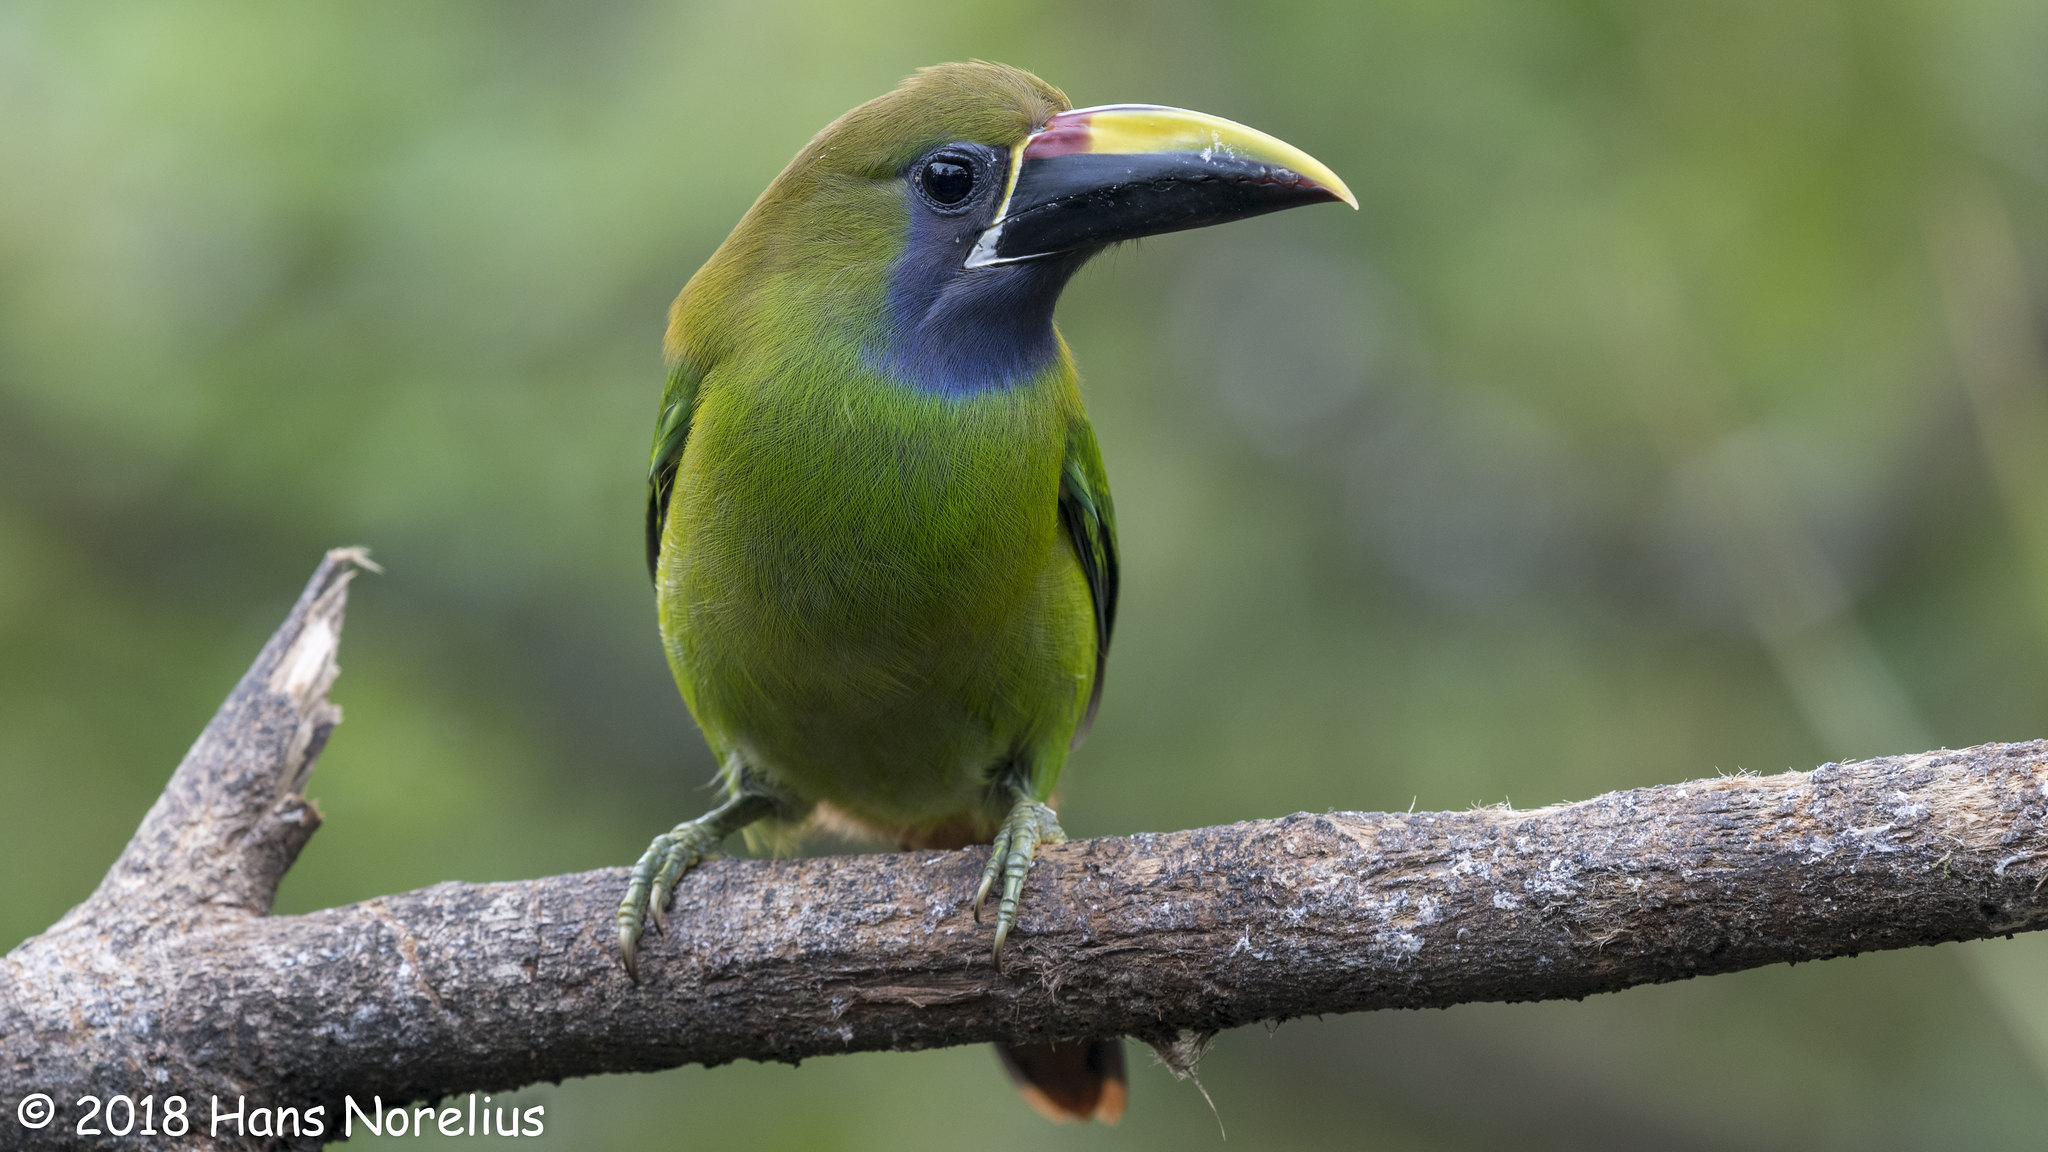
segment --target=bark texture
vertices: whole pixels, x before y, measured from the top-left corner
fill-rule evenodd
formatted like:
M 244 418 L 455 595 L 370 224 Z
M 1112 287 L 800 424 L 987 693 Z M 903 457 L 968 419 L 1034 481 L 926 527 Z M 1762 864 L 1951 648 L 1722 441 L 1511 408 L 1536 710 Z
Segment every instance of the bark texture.
M 187 757 L 106 879 L 86 902 L 0 960 L 0 1147 L 300 1147 L 317 1140 L 201 1140 L 78 1137 L 76 1098 L 182 1093 L 204 1118 L 208 1098 L 327 1109 L 329 1139 L 338 1134 L 343 1094 L 410 1101 L 595 1073 L 973 1043 L 1133 1035 L 1164 1045 L 1245 1023 L 1317 1013 L 1565 997 L 1758 966 L 2048 927 L 2048 741 L 1993 745 L 1634 790 L 1532 811 L 1310 814 L 1181 832 L 1082 841 L 1041 849 L 1002 975 L 990 965 L 988 932 L 968 911 L 985 850 L 705 864 L 680 886 L 668 932 L 643 941 L 643 984 L 629 983 L 617 960 L 612 914 L 626 879 L 622 868 L 506 884 L 446 884 L 301 916 L 268 916 L 277 882 L 319 822 L 300 790 L 338 714 L 326 700 L 354 552 L 336 551 Z M 41 1091 L 61 1108 L 47 1128 L 21 1127 L 17 1102 Z

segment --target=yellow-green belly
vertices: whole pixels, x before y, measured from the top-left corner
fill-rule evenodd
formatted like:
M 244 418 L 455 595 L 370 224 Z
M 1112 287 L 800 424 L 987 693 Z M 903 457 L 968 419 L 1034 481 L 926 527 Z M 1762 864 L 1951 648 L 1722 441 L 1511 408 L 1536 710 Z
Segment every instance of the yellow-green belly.
M 801 801 L 823 801 L 880 828 L 906 832 L 989 811 L 991 775 L 1008 764 L 1057 772 L 1095 675 L 1093 609 L 1078 561 L 1059 523 L 1056 504 L 1067 427 L 1061 397 L 1002 394 L 958 400 L 921 397 L 860 386 L 723 391 L 706 381 L 671 501 L 658 577 L 662 631 L 677 681 L 713 748 Z

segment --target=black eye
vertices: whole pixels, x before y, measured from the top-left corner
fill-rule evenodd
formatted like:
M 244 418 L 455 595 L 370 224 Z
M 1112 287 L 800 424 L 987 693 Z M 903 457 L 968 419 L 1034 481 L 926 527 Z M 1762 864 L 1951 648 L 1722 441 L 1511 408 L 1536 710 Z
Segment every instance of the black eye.
M 917 178 L 924 193 L 933 203 L 943 206 L 955 206 L 966 200 L 974 189 L 975 173 L 971 162 L 963 157 L 942 154 L 926 162 Z

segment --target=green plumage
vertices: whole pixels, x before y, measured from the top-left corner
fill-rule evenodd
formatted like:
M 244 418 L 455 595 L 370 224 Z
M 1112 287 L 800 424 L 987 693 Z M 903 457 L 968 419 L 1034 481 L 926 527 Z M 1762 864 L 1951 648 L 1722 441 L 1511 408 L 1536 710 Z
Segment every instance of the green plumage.
M 1066 349 L 1029 379 L 960 396 L 923 391 L 876 366 L 871 350 L 889 338 L 888 274 L 902 251 L 906 212 L 897 171 L 933 144 L 966 138 L 1006 147 L 1067 103 L 1057 92 L 1016 70 L 975 64 L 930 70 L 829 126 L 774 182 L 676 302 L 668 340 L 673 365 L 655 441 L 647 528 L 664 644 L 683 694 L 736 789 L 742 766 L 777 793 L 784 820 L 823 802 L 872 829 L 913 842 L 961 832 L 987 840 L 1012 804 L 1005 774 L 1044 802 L 1099 693 L 1117 581 L 1114 524 L 1106 478 Z

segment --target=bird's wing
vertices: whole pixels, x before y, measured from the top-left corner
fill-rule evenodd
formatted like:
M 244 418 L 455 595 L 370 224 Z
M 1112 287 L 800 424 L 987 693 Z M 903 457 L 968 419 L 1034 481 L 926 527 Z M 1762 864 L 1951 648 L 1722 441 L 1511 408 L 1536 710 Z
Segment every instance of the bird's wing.
M 646 556 L 651 578 L 656 574 L 664 525 L 678 467 L 689 432 L 692 413 L 701 375 L 686 359 L 679 359 L 671 370 L 663 396 L 651 455 L 646 523 Z
M 1073 744 L 1078 745 L 1085 736 L 1097 712 L 1103 688 L 1103 675 L 1115 618 L 1119 584 L 1119 569 L 1113 505 L 1100 453 L 1091 425 L 1084 418 L 1076 420 L 1069 433 L 1059 495 L 1059 512 L 1087 580 L 1094 611 L 1097 639 L 1095 676 L 1085 714 L 1076 731 Z

